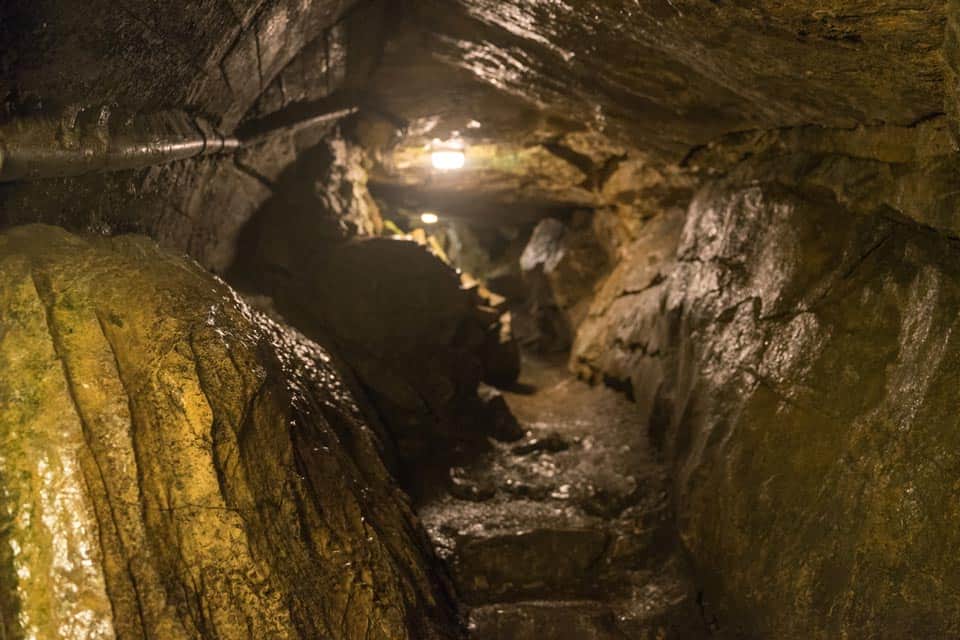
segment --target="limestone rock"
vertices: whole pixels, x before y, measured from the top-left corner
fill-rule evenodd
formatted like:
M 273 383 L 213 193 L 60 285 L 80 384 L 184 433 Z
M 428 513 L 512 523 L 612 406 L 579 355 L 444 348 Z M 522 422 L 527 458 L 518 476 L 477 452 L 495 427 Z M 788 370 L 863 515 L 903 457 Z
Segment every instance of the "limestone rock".
M 349 639 L 449 637 L 444 599 L 433 583 L 414 517 L 383 466 L 372 433 L 323 348 L 254 314 L 224 286 L 192 263 L 166 253 L 142 237 L 82 238 L 53 227 L 27 226 L 0 235 L 0 514 L 0 606 L 3 636 L 69 640 L 121 638 L 338 638 Z
M 656 461 L 632 403 L 616 392 L 574 380 L 562 370 L 562 360 L 545 361 L 527 357 L 522 387 L 499 395 L 520 420 L 527 437 L 516 443 L 496 442 L 486 456 L 465 462 L 452 473 L 449 495 L 438 495 L 419 510 L 459 595 L 473 606 L 469 613 L 471 637 L 480 640 L 588 638 L 624 639 L 697 640 L 708 635 L 684 561 L 674 554 L 677 548 L 666 490 L 669 485 L 667 469 Z
M 287 104 L 311 100 L 341 88 L 348 65 L 343 52 L 343 17 L 358 7 L 354 0 L 200 0 L 162 10 L 137 0 L 121 6 L 108 0 L 68 0 L 49 3 L 1 3 L 0 12 L 0 118 L 5 119 L 38 112 L 62 119 L 68 133 L 73 121 L 121 123 L 134 114 L 147 114 L 166 109 L 182 109 L 209 120 L 229 135 L 244 117 L 265 115 L 270 98 L 280 92 Z M 0 189 L 0 226 L 39 222 L 99 233 L 142 233 L 222 274 L 235 257 L 237 234 L 275 190 L 288 189 L 289 183 L 277 183 L 277 175 L 318 143 L 326 128 L 314 124 L 296 132 L 288 132 L 229 156 L 198 158 L 143 170 L 3 185 Z M 339 164 L 307 177 L 307 185 L 322 184 L 320 202 L 343 214 L 343 225 L 376 227 L 376 216 L 367 216 L 370 202 L 362 172 L 357 172 L 356 151 L 333 134 L 327 142 Z
M 617 626 L 614 613 L 607 607 L 590 601 L 554 602 L 538 602 L 534 601 L 514 604 L 500 604 L 477 607 L 471 611 L 471 630 L 477 638 L 485 640 L 534 640 L 540 638 L 552 638 L 558 640 L 622 640 L 626 637 Z
M 777 182 L 807 192 L 827 190 L 847 209 L 855 213 L 884 215 L 893 212 L 954 236 L 960 235 L 960 223 L 957 212 L 960 207 L 960 195 L 955 187 L 960 162 L 957 143 L 950 133 L 951 119 L 941 114 L 935 114 L 909 127 L 879 124 L 848 130 L 828 130 L 809 126 L 770 131 L 755 131 L 727 136 L 691 154 L 687 164 L 701 172 L 715 176 L 721 174 L 744 185 L 752 181 Z
M 495 388 L 482 383 L 478 388 L 478 397 L 481 403 L 476 412 L 481 419 L 488 421 L 490 435 L 500 441 L 509 442 L 521 439 L 524 435 L 524 431 L 516 418 L 512 413 L 504 398 L 502 393 Z
M 645 224 L 636 237 L 624 250 L 625 256 L 600 286 L 584 321 L 581 325 L 571 352 L 570 366 L 580 376 L 593 382 L 601 382 L 626 392 L 636 401 L 641 417 L 650 427 L 653 435 L 658 439 L 663 426 L 657 401 L 666 371 L 672 364 L 668 358 L 673 334 L 670 329 L 670 320 L 663 303 L 665 292 L 675 268 L 675 257 L 684 221 L 683 212 L 668 211 Z
M 544 351 L 563 351 L 570 346 L 575 331 L 586 312 L 596 279 L 601 275 L 606 265 L 605 255 L 588 224 L 579 219 L 569 226 L 554 218 L 546 218 L 536 226 L 520 259 L 521 269 L 528 288 L 528 311 L 533 323 L 533 335 L 520 338 Z
M 586 574 L 598 563 L 608 544 L 605 532 L 588 529 L 534 529 L 527 532 L 469 538 L 459 541 L 457 560 L 452 569 L 462 596 L 469 602 L 482 604 L 484 600 L 500 601 L 547 592 L 559 595 L 579 578 Z
M 615 288 L 627 294 L 598 296 L 590 334 L 582 334 L 577 357 L 597 374 L 626 377 L 639 405 L 673 461 L 679 526 L 684 543 L 701 571 L 708 597 L 719 596 L 721 625 L 757 637 L 809 638 L 866 637 L 872 638 L 951 637 L 959 632 L 960 611 L 955 598 L 960 567 L 953 551 L 957 545 L 958 421 L 955 402 L 960 263 L 953 241 L 892 216 L 854 216 L 826 193 L 804 195 L 765 182 L 744 187 L 728 180 L 703 188 L 692 203 L 672 270 L 669 258 L 650 269 L 639 252 Z M 648 284 L 640 292 L 623 285 L 628 272 Z
M 946 64 L 946 69 L 944 74 L 946 89 L 946 111 L 950 118 L 955 139 L 960 143 L 960 3 L 956 0 L 946 0 L 945 6 L 946 20 L 946 32 L 944 46 L 944 56 Z

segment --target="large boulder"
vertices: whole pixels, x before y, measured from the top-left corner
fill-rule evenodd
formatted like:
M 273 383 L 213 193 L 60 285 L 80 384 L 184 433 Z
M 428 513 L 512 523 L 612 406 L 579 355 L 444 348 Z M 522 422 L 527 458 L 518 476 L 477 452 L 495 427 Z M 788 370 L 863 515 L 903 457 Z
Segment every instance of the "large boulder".
M 638 254 L 609 292 L 599 298 L 576 347 L 580 370 L 625 377 L 673 462 L 680 533 L 704 580 L 707 598 L 717 603 L 724 625 L 758 638 L 863 638 L 952 637 L 960 633 L 960 573 L 957 489 L 960 484 L 960 422 L 955 395 L 960 354 L 960 260 L 953 240 L 890 216 L 855 216 L 825 194 L 803 196 L 772 184 L 716 183 L 703 189 L 692 203 L 676 256 L 645 265 L 651 256 Z
M 474 419 L 480 409 L 477 388 L 482 379 L 497 379 L 515 346 L 508 340 L 501 340 L 500 311 L 485 306 L 476 289 L 465 289 L 455 271 L 415 242 L 381 237 L 317 242 L 311 251 L 298 252 L 269 232 L 262 236 L 237 271 L 238 282 L 271 298 L 280 313 L 309 336 L 328 340 L 348 365 L 376 409 L 400 461 L 399 472 L 405 484 L 414 469 L 421 477 L 423 464 L 444 466 L 439 460 L 456 447 L 483 447 L 494 425 Z M 307 227 L 300 235 L 307 237 L 313 231 Z M 410 484 L 404 487 L 418 494 Z
M 380 460 L 375 439 L 323 348 L 254 314 L 223 285 L 190 262 L 163 252 L 144 237 L 82 238 L 53 227 L 29 225 L 0 234 L 0 511 L 0 635 L 7 638 L 83 639 L 132 638 L 312 638 L 375 639 L 450 637 L 445 599 L 434 586 L 419 527 Z

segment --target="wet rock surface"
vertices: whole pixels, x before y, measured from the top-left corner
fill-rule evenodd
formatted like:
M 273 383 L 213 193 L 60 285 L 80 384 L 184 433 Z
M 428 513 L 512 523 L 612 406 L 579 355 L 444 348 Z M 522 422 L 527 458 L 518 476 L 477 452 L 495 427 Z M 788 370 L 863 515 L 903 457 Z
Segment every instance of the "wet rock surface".
M 594 284 L 606 268 L 606 257 L 591 228 L 589 215 L 582 211 L 583 215 L 574 215 L 569 225 L 555 218 L 545 218 L 536 225 L 520 258 L 520 267 L 527 291 L 525 312 L 518 316 L 519 339 L 529 348 L 545 352 L 564 352 L 570 349 L 576 329 L 586 312 Z
M 676 254 L 686 215 L 683 211 L 673 210 L 655 218 L 645 225 L 623 249 L 624 256 L 598 290 L 572 348 L 570 366 L 580 377 L 624 390 L 636 400 L 642 424 L 648 424 L 653 431 L 662 430 L 662 416 L 654 416 L 654 400 L 665 374 L 666 359 L 675 334 L 671 333 L 664 311 L 664 298 L 676 265 Z
M 952 128 L 955 138 L 960 142 L 960 4 L 955 0 L 947 0 L 945 4 L 945 11 L 947 24 L 943 49 L 945 66 L 944 76 L 946 93 L 945 110 L 950 118 Z
M 953 545 L 955 512 L 950 505 L 956 421 L 952 398 L 957 268 L 956 243 L 897 217 L 853 215 L 827 194 L 801 194 L 778 185 L 720 182 L 699 191 L 682 232 L 621 268 L 598 301 L 574 354 L 581 371 L 626 380 L 652 430 L 663 440 L 673 462 L 679 525 L 683 541 L 704 577 L 708 596 L 722 596 L 726 609 L 721 616 L 749 636 L 831 638 L 847 635 L 878 638 L 947 637 L 957 633 L 952 594 L 956 572 L 947 549 Z
M 360 238 L 332 243 L 319 231 L 303 226 L 298 240 L 296 223 L 282 229 L 255 234 L 256 242 L 234 275 L 244 288 L 271 297 L 282 316 L 311 336 L 329 342 L 348 366 L 371 401 L 388 434 L 388 445 L 399 459 L 406 488 L 412 492 L 429 491 L 433 481 L 417 470 L 456 447 L 485 440 L 486 436 L 511 430 L 505 416 L 496 417 L 497 408 L 476 394 L 482 379 L 510 384 L 519 371 L 518 348 L 500 322 L 501 312 L 485 305 L 476 290 L 464 289 L 456 272 L 415 242 L 385 238 Z
M 770 131 L 748 132 L 727 136 L 693 152 L 687 160 L 689 166 L 710 177 L 725 176 L 728 180 L 745 184 L 755 181 L 779 183 L 802 192 L 829 192 L 845 209 L 857 214 L 887 215 L 892 212 L 955 237 L 960 229 L 957 215 L 959 195 L 954 187 L 958 160 L 958 146 L 950 132 L 950 119 L 941 114 L 934 114 L 908 127 L 879 124 L 858 127 L 853 129 L 831 130 L 807 126 Z
M 476 213 L 509 203 L 524 217 L 530 207 L 606 206 L 631 198 L 629 185 L 614 196 L 606 187 L 613 173 L 630 173 L 635 185 L 642 183 L 646 172 L 685 163 L 691 153 L 731 134 L 774 133 L 782 129 L 805 128 L 824 134 L 881 126 L 907 129 L 937 114 L 956 112 L 956 51 L 955 2 L 916 3 L 896 0 L 851 3 L 767 1 L 752 5 L 701 0 L 662 0 L 651 3 L 457 0 L 451 3 L 417 0 L 400 17 L 386 44 L 384 62 L 370 78 L 368 88 L 386 110 L 410 124 L 398 132 L 399 146 L 381 162 L 374 180 L 395 198 L 434 209 Z M 458 136 L 467 143 L 468 166 L 457 177 L 431 174 L 425 144 Z
M 668 496 L 668 472 L 655 459 L 631 403 L 612 390 L 589 386 L 565 374 L 561 361 L 526 358 L 521 390 L 503 394 L 527 434 L 517 443 L 492 443 L 489 453 L 478 459 L 468 459 L 453 471 L 450 491 L 423 502 L 417 509 L 442 558 L 446 561 L 458 594 L 469 606 L 471 637 L 480 639 L 567 638 L 706 638 L 707 629 L 696 603 L 696 593 L 676 548 Z
M 56 639 L 139 638 L 454 638 L 443 590 L 436 588 L 422 535 L 405 500 L 384 468 L 374 435 L 324 349 L 252 312 L 224 285 L 187 260 L 165 253 L 144 237 L 82 238 L 53 227 L 27 226 L 0 235 L 0 469 L 3 487 L 0 543 L 0 604 L 3 637 Z
M 33 3 L 4 3 L 0 9 L 0 49 L 0 97 L 9 109 L 61 108 L 70 105 L 93 107 L 118 103 L 131 110 L 175 108 L 188 104 L 194 109 L 222 120 L 231 130 L 269 85 L 306 45 L 325 35 L 325 31 L 355 3 L 347 0 L 254 0 L 239 2 L 202 1 L 183 6 L 181 12 L 169 11 L 141 2 L 113 3 L 100 1 L 44 1 Z
M 944 34 L 944 4 L 888 0 L 862 3 L 766 0 L 759 3 L 719 3 L 708 0 L 662 0 L 642 5 L 625 2 L 585 2 L 457 0 L 454 10 L 439 0 L 417 0 L 416 17 L 430 35 L 438 58 L 468 71 L 482 81 L 560 118 L 569 118 L 630 141 L 643 140 L 647 149 L 681 154 L 726 132 L 814 123 L 824 126 L 847 127 L 868 121 L 908 124 L 943 107 L 942 69 L 939 54 Z
M 255 0 L 240 2 L 213 0 L 161 8 L 140 1 L 120 2 L 45 1 L 32 3 L 6 2 L 0 4 L 0 119 L 3 123 L 39 114 L 59 121 L 58 137 L 70 140 L 81 122 L 107 130 L 132 117 L 169 109 L 187 111 L 229 136 L 242 122 L 280 114 L 292 106 L 317 101 L 345 87 L 348 67 L 346 18 L 358 4 L 348 0 Z M 149 235 L 166 247 L 186 253 L 220 275 L 226 271 L 236 257 L 238 234 L 264 204 L 288 186 L 277 179 L 283 171 L 329 136 L 323 146 L 343 144 L 343 139 L 328 122 L 293 130 L 285 129 L 234 154 L 191 159 L 141 170 L 18 183 L 0 183 L 0 226 L 41 222 L 87 233 L 111 234 L 134 233 Z M 351 157 L 340 157 L 337 169 L 351 178 L 350 186 L 340 185 L 323 165 L 306 182 L 326 177 L 329 202 L 335 209 L 356 178 L 358 196 L 365 190 Z M 341 209 L 344 225 L 358 222 L 354 211 Z

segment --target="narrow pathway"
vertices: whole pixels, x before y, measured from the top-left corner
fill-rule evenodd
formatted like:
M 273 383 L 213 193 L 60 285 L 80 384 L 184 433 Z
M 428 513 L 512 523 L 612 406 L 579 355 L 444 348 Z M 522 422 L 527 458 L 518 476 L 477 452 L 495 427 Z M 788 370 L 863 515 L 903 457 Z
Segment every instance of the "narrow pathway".
M 505 399 L 527 435 L 514 443 L 497 442 L 485 456 L 451 471 L 451 490 L 421 506 L 420 514 L 463 600 L 470 606 L 471 637 L 477 640 L 557 640 L 696 639 L 706 636 L 694 593 L 677 550 L 671 523 L 666 469 L 656 461 L 634 406 L 618 392 L 577 381 L 567 372 L 563 362 L 526 358 L 521 382 L 526 391 L 504 393 Z

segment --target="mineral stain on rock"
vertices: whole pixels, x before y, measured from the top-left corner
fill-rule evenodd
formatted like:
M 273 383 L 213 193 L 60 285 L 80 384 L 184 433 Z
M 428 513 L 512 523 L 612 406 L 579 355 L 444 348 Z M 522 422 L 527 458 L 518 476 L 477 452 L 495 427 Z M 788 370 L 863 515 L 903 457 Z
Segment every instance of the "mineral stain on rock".
M 164 252 L 142 237 L 82 238 L 52 227 L 26 226 L 0 235 L 0 436 L 2 440 L 2 591 L 4 638 L 365 638 L 446 637 L 444 599 L 432 582 L 417 526 L 383 466 L 371 430 L 322 348 L 252 312 L 225 286 L 188 261 Z

